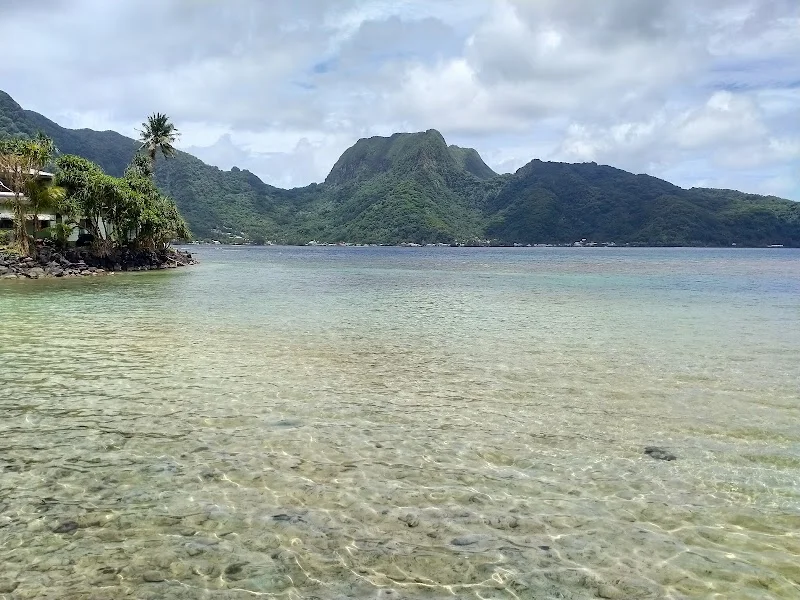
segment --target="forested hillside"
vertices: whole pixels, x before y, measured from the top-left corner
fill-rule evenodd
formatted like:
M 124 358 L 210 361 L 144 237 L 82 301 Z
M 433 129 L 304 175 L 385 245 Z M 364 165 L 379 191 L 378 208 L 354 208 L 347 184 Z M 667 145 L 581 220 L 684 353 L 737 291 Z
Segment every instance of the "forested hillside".
M 524 243 L 535 243 L 544 240 L 557 243 L 566 243 L 584 238 L 595 241 L 652 245 L 696 245 L 729 246 L 733 244 L 748 246 L 779 244 L 800 246 L 800 203 L 777 198 L 752 195 L 734 191 L 697 188 L 686 190 L 649 175 L 636 175 L 617 169 L 592 163 L 574 164 L 545 162 L 534 160 L 517 172 L 486 209 L 492 220 L 487 229 L 488 237 Z
M 659 179 L 592 163 L 574 164 L 533 161 L 512 175 L 496 175 L 473 149 L 448 146 L 439 132 L 433 131 L 362 139 L 340 157 L 323 183 L 288 191 L 270 186 L 246 170 L 223 171 L 185 153 L 157 163 L 157 182 L 163 191 L 173 197 L 197 238 L 270 240 L 281 243 L 333 242 L 374 243 L 479 243 L 487 239 L 499 244 L 569 243 L 583 239 L 620 244 L 662 245 L 761 246 L 776 244 L 800 247 L 800 203 L 728 190 L 692 189 L 686 190 Z M 40 130 L 52 137 L 61 153 L 77 154 L 98 163 L 109 174 L 120 176 L 138 148 L 138 142 L 117 133 L 66 129 L 39 114 L 22 109 L 11 97 L 0 91 L 0 135 L 33 135 Z

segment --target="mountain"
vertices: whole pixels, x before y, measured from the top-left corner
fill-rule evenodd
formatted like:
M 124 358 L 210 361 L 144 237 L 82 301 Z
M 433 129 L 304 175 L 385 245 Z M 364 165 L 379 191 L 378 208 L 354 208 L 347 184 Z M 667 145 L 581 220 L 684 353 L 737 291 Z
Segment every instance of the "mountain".
M 162 191 L 172 196 L 197 237 L 229 240 L 243 238 L 291 243 L 347 241 L 361 243 L 475 243 L 486 238 L 501 244 L 569 243 L 583 239 L 621 244 L 660 245 L 762 246 L 776 244 L 800 247 L 800 203 L 728 190 L 684 189 L 659 179 L 592 163 L 574 164 L 533 161 L 511 175 L 497 175 L 473 149 L 448 146 L 438 130 L 361 139 L 340 157 L 323 183 L 290 190 L 269 186 L 247 170 L 222 171 L 180 151 L 174 159 L 157 161 L 156 179 Z M 31 135 L 40 130 L 52 137 L 61 152 L 85 156 L 113 175 L 120 175 L 138 149 L 138 142 L 114 132 L 66 129 L 36 112 L 24 110 L 8 95 L 0 91 L 0 135 Z
M 458 165 L 463 169 L 478 178 L 484 180 L 490 179 L 499 175 L 487 165 L 485 163 L 477 150 L 470 148 L 462 148 L 454 145 L 450 145 L 449 150 L 451 155 Z
M 395 243 L 399 241 L 426 241 L 453 242 L 480 238 L 483 233 L 483 202 L 489 190 L 497 186 L 474 174 L 469 168 L 486 174 L 486 166 L 474 150 L 477 161 L 471 159 L 470 150 L 448 147 L 439 131 L 430 130 L 423 133 L 395 134 L 390 137 L 376 137 L 360 140 L 343 154 L 326 179 L 323 194 L 329 204 L 325 222 L 328 228 L 318 232 L 321 239 L 357 240 L 368 243 Z
M 634 175 L 622 170 L 593 163 L 571 164 L 535 160 L 519 170 L 487 207 L 487 214 L 493 215 L 487 229 L 488 237 L 524 243 L 534 243 L 544 240 L 556 243 L 568 243 L 580 239 L 657 246 L 666 245 L 757 246 L 776 244 L 800 246 L 800 202 L 730 191 L 699 188 L 687 190 L 649 175 Z
M 156 177 L 160 188 L 173 197 L 195 235 L 201 238 L 216 236 L 215 228 L 224 229 L 233 233 L 246 232 L 277 232 L 280 228 L 268 208 L 271 201 L 286 192 L 267 185 L 248 171 L 233 170 L 229 172 L 208 165 L 188 154 L 179 151 L 174 159 L 157 161 Z M 98 164 L 108 173 L 120 177 L 139 147 L 138 142 L 112 131 L 99 132 L 87 129 L 73 130 L 64 128 L 40 114 L 22 109 L 8 94 L 0 91 L 0 135 L 32 135 L 41 130 L 54 140 L 60 153 L 80 155 Z

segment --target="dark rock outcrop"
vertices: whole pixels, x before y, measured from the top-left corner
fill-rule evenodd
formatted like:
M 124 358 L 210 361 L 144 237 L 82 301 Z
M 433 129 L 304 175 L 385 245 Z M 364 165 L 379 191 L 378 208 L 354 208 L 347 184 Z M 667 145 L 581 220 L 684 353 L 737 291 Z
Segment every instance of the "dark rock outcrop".
M 94 276 L 123 271 L 142 271 L 172 269 L 196 264 L 195 260 L 189 252 L 171 249 L 161 252 L 146 250 L 118 249 L 104 256 L 95 255 L 89 248 L 74 248 L 61 250 L 48 246 L 43 246 L 38 249 L 36 258 L 21 256 L 0 249 L 0 280 L 31 279 Z
M 649 446 L 644 449 L 644 453 L 652 458 L 657 460 L 668 461 L 673 461 L 677 460 L 677 456 L 668 450 L 664 448 L 655 446 Z

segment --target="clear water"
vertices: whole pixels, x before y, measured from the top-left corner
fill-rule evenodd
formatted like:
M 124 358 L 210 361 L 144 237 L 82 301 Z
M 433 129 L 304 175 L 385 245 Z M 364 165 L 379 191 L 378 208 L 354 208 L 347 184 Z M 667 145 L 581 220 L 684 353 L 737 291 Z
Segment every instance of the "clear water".
M 201 248 L 199 267 L 180 271 L 64 281 L 7 282 L 0 294 L 0 598 L 475 598 L 800 598 L 800 253 L 794 250 Z M 647 445 L 667 446 L 679 459 L 661 462 L 642 454 Z

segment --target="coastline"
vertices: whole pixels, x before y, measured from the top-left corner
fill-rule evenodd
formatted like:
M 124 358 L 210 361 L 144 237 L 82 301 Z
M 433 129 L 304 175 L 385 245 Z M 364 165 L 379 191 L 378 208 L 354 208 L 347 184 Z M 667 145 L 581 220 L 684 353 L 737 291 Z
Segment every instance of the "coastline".
M 41 279 L 52 278 L 89 277 L 125 272 L 173 269 L 197 264 L 196 260 L 190 252 L 171 248 L 162 252 L 143 250 L 134 251 L 129 249 L 117 250 L 106 256 L 97 256 L 87 248 L 73 248 L 60 251 L 54 248 L 44 247 L 39 249 L 38 257 L 22 256 L 0 248 L 0 280 Z

